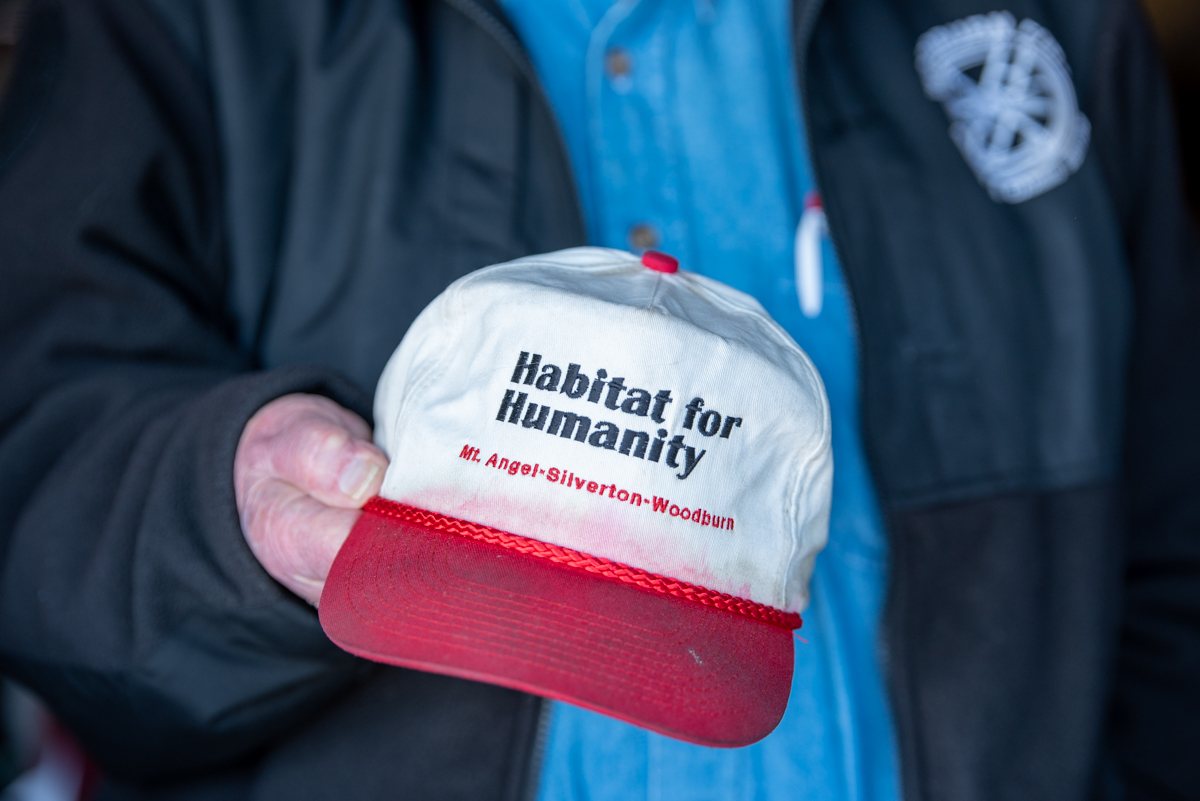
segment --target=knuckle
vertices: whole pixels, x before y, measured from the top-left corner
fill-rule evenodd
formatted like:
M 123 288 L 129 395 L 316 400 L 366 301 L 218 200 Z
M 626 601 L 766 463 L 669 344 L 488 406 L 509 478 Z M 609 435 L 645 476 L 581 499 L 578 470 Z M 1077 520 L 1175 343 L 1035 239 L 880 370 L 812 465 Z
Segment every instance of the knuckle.
M 348 439 L 345 432 L 322 423 L 312 423 L 296 428 L 291 432 L 283 449 L 283 453 L 288 477 L 307 482 L 325 482 L 330 475 L 336 474 L 338 462 L 343 458 L 341 452 L 345 449 Z

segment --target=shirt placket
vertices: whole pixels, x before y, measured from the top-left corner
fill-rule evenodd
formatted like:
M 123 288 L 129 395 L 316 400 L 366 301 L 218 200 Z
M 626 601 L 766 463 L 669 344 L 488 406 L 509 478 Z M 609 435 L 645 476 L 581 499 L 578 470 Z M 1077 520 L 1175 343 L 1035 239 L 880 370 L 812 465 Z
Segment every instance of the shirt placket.
M 588 97 L 588 134 L 592 144 L 595 204 L 600 244 L 642 252 L 648 249 L 667 250 L 688 264 L 686 221 L 682 212 L 678 160 L 681 154 L 667 123 L 670 92 L 672 39 L 668 22 L 675 0 L 617 0 L 602 17 L 591 34 L 587 58 Z

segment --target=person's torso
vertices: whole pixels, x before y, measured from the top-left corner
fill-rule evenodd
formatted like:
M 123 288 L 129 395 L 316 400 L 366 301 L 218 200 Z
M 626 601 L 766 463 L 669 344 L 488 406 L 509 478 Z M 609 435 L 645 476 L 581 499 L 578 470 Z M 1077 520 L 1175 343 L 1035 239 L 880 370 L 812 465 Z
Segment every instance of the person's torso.
M 993 10 L 965 3 L 833 2 L 821 11 L 813 2 L 797 4 L 795 37 L 814 165 L 856 310 L 861 338 L 864 444 L 885 509 L 896 510 L 1021 490 L 1056 489 L 1111 478 L 1117 469 L 1128 296 L 1119 236 L 1099 165 L 1091 150 L 1062 183 L 1018 203 L 995 199 L 980 182 L 953 138 L 946 105 L 929 98 L 916 67 L 916 44 L 925 32 Z M 231 306 L 243 345 L 266 367 L 315 362 L 338 367 L 368 389 L 414 317 L 449 281 L 486 264 L 585 242 L 587 230 L 565 146 L 521 42 L 495 5 L 471 0 L 439 2 L 259 5 L 214 2 L 158 6 L 211 84 L 224 162 Z M 1051 1 L 1009 5 L 1015 23 L 1035 18 L 1057 39 L 1085 114 L 1095 52 L 1096 9 Z

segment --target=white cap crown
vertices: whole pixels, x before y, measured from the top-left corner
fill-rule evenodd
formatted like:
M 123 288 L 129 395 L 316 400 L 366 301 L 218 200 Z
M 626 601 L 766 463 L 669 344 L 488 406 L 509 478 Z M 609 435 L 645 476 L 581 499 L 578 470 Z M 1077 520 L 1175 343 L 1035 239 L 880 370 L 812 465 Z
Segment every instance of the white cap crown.
M 752 297 L 689 271 L 662 273 L 645 268 L 631 253 L 594 248 L 578 248 L 484 268 L 453 283 L 415 321 L 381 376 L 375 401 L 376 439 L 392 459 L 381 493 L 382 497 L 546 542 L 791 612 L 803 611 L 814 559 L 827 537 L 832 477 L 829 410 L 822 382 L 809 358 Z

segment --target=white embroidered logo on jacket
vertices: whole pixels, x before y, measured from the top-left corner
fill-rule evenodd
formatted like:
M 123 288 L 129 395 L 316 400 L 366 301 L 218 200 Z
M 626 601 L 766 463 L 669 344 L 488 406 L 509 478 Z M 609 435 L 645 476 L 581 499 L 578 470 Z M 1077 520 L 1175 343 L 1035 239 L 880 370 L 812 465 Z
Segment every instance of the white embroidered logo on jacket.
M 1079 110 L 1064 51 L 1049 31 L 1029 18 L 1018 24 L 1010 12 L 998 11 L 935 27 L 920 37 L 916 49 L 916 65 L 928 97 L 941 102 L 951 120 L 950 135 L 977 177 L 995 201 L 1022 203 L 1064 182 L 1082 164 L 1090 138 L 1090 123 Z

